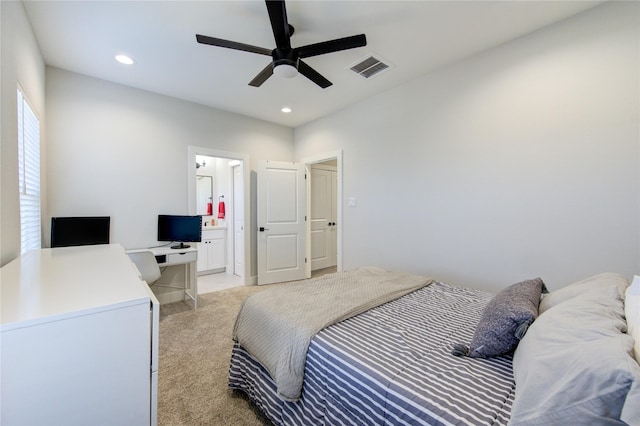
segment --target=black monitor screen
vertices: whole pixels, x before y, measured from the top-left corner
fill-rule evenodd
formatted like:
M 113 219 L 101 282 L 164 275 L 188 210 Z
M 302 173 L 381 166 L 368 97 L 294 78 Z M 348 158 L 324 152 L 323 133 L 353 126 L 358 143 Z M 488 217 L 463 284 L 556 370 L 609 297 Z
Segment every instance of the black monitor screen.
M 202 220 L 201 216 L 158 215 L 158 241 L 180 242 L 182 244 L 171 246 L 177 249 L 191 247 L 185 244 L 183 242 L 201 242 Z
M 51 248 L 57 247 L 76 246 L 99 244 L 109 244 L 110 228 L 110 216 L 102 216 L 98 217 L 51 217 Z

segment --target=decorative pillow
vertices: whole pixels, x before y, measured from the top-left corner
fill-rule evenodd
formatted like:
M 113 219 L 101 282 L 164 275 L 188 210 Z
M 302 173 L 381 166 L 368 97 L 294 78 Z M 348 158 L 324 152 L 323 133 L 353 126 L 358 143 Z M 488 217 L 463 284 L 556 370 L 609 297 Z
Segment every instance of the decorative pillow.
M 467 356 L 475 358 L 486 358 L 503 355 L 510 352 L 516 347 L 530 325 L 538 315 L 538 307 L 542 291 L 546 289 L 543 282 L 540 278 L 536 278 L 511 285 L 496 295 L 485 308 L 476 329 L 469 347 L 461 344 L 454 345 L 452 354 L 458 356 Z
M 560 304 L 540 315 L 520 343 L 514 354 L 513 367 L 516 391 L 511 413 L 510 425 L 539 425 L 582 424 L 586 425 L 623 424 L 637 424 L 640 416 L 640 366 L 632 357 L 633 338 L 624 332 L 626 325 L 623 315 L 623 304 L 616 285 L 594 288 Z
M 628 285 L 628 280 L 622 275 L 615 273 L 601 273 L 587 278 L 556 290 L 544 296 L 541 301 L 539 307 L 539 315 L 557 304 L 567 301 L 593 288 L 599 288 L 607 286 L 614 286 L 618 287 L 620 295 L 623 295 L 625 290 Z
M 634 340 L 634 354 L 636 359 L 640 364 L 640 276 L 635 276 L 631 285 L 626 291 L 625 302 L 625 313 L 628 329 L 628 333 Z

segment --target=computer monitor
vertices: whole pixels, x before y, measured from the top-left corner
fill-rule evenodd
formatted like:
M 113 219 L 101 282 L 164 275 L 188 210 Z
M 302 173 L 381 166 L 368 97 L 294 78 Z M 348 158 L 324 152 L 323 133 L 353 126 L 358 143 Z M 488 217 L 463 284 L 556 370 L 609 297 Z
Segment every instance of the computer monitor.
M 51 217 L 51 248 L 59 247 L 76 246 L 100 244 L 109 244 L 110 240 L 110 216 L 96 216 L 92 217 Z
M 201 242 L 202 228 L 202 216 L 160 215 L 158 215 L 158 233 L 157 237 L 158 241 L 180 242 L 170 248 L 175 249 L 189 248 L 191 246 L 183 243 L 188 242 Z

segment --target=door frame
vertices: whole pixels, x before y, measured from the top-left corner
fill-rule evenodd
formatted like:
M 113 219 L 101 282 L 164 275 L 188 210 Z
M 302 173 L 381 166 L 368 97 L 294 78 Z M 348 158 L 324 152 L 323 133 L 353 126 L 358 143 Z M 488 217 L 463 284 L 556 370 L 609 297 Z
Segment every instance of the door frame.
M 230 201 L 232 204 L 232 211 L 234 224 L 235 228 L 235 220 L 236 209 L 238 202 L 235 197 L 236 185 L 240 187 L 240 189 L 244 195 L 243 176 L 239 182 L 238 181 L 235 176 L 235 170 L 238 166 L 242 175 L 243 170 L 242 163 L 237 160 L 230 160 L 229 165 L 229 180 L 231 183 L 231 191 L 230 189 L 231 197 Z M 236 238 L 235 233 L 236 229 L 233 229 L 234 234 L 230 237 L 234 240 L 228 248 L 229 259 L 232 259 L 231 270 L 232 273 L 242 277 L 244 272 L 245 265 L 243 264 L 241 272 L 236 272 L 236 255 L 235 251 L 236 247 Z M 246 232 L 244 221 L 244 214 L 243 214 L 242 223 L 243 237 L 242 242 L 244 247 L 244 236 Z M 242 261 L 246 261 L 244 254 L 244 250 L 243 248 Z M 247 207 L 243 205 L 242 210 L 244 213 Z
M 205 147 L 189 145 L 187 158 L 188 208 L 190 216 L 196 214 L 196 155 L 221 158 L 240 161 L 240 166 L 242 169 L 242 189 L 244 200 L 244 213 L 243 217 L 244 235 L 244 256 L 243 273 L 242 278 L 244 285 L 249 285 L 251 278 L 251 260 L 250 241 L 251 233 L 247 232 L 250 221 L 250 210 L 246 207 L 250 205 L 250 157 L 248 154 L 225 151 Z M 234 224 L 232 220 L 231 223 L 227 223 L 227 239 L 228 244 L 234 238 L 229 239 L 229 234 L 234 232 Z
M 337 195 L 336 193 L 337 209 L 336 216 L 337 222 L 337 271 L 343 271 L 342 251 L 343 233 L 343 205 L 342 201 L 343 197 L 342 181 L 343 171 L 342 167 L 343 161 L 343 154 L 342 150 L 337 150 L 302 158 L 300 162 L 305 165 L 307 176 L 310 176 L 310 165 L 325 162 L 331 160 L 336 160 L 337 164 L 337 170 L 336 174 L 337 182 Z M 306 232 L 306 256 L 310 259 L 311 249 L 311 228 L 310 221 L 307 219 Z M 306 202 L 307 213 L 311 211 L 311 197 L 310 178 L 306 180 L 307 191 Z M 311 261 L 306 263 L 306 273 L 307 277 L 311 277 Z

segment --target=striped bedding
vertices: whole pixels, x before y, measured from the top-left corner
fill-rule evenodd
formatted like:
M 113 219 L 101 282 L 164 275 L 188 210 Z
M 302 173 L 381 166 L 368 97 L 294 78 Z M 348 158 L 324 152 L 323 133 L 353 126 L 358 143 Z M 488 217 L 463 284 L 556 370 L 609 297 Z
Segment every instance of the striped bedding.
M 229 377 L 229 388 L 243 390 L 276 425 L 507 425 L 514 394 L 511 356 L 488 359 L 458 358 L 449 354 L 453 343 L 470 341 L 483 309 L 494 295 L 476 290 L 460 288 L 435 282 L 428 286 L 322 330 L 311 342 L 307 355 L 302 396 L 298 402 L 286 402 L 277 397 L 275 384 L 266 371 L 250 354 L 237 344 L 233 347 Z

